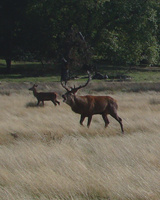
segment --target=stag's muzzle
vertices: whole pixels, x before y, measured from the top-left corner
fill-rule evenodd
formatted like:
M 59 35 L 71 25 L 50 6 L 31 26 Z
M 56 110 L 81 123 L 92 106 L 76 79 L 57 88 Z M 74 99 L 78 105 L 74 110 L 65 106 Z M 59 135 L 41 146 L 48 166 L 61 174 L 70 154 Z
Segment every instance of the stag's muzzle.
M 63 101 L 64 103 L 66 100 L 66 96 L 64 95 L 62 95 Z

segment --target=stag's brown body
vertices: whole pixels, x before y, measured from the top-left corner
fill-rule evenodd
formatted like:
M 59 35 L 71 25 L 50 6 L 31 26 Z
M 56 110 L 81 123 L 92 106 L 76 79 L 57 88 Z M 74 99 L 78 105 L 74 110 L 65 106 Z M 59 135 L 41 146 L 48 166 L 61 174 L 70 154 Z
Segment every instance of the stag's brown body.
M 104 114 L 102 113 L 110 114 L 109 112 L 109 108 L 112 106 L 115 106 L 115 109 L 117 109 L 117 105 L 116 101 L 112 98 L 108 96 L 95 96 L 88 95 L 84 96 L 74 96 L 71 106 L 72 110 L 77 113 L 82 114 L 86 116 L 97 114 Z
M 76 93 L 80 88 L 85 87 L 88 83 L 90 79 L 88 79 L 87 83 L 83 86 L 77 87 L 76 89 L 75 87 L 70 90 L 62 84 L 62 85 L 67 91 L 68 92 L 61 96 L 63 97 L 65 103 L 67 103 L 75 113 L 77 113 L 81 115 L 80 124 L 83 125 L 83 122 L 86 117 L 88 117 L 88 121 L 87 125 L 89 128 L 92 118 L 93 115 L 98 114 L 102 115 L 102 117 L 105 123 L 105 127 L 107 127 L 109 123 L 108 116 L 107 118 L 108 113 L 110 115 L 118 121 L 121 127 L 122 134 L 124 132 L 123 128 L 122 119 L 118 116 L 117 112 L 118 106 L 116 100 L 109 96 L 91 96 L 93 95 L 80 96 L 76 95 Z
M 57 99 L 57 94 L 54 92 L 37 92 L 36 87 L 38 86 L 36 85 L 32 85 L 34 86 L 29 89 L 29 90 L 33 91 L 33 95 L 36 97 L 38 102 L 37 103 L 38 106 L 41 101 L 44 106 L 44 101 L 52 101 L 56 107 L 57 104 L 61 105 L 60 104 L 59 100 L 58 102 Z

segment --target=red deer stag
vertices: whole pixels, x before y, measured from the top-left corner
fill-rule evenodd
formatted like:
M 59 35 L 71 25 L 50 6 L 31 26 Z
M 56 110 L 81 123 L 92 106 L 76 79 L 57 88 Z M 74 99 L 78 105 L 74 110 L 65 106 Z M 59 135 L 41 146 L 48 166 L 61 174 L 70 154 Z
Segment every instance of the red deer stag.
M 109 96 L 91 96 L 93 95 L 80 96 L 76 95 L 76 93 L 79 89 L 83 88 L 88 85 L 89 82 L 91 78 L 90 74 L 88 72 L 88 79 L 86 83 L 83 85 L 78 86 L 80 87 L 75 87 L 70 89 L 68 88 L 61 82 L 62 87 L 66 89 L 67 91 L 63 96 L 62 94 L 63 100 L 65 103 L 69 105 L 74 112 L 80 114 L 81 116 L 80 120 L 80 124 L 83 125 L 83 120 L 84 122 L 85 117 L 88 117 L 88 125 L 87 123 L 88 128 L 89 128 L 92 118 L 93 115 L 98 114 L 102 115 L 102 117 L 105 123 L 105 127 L 107 127 L 109 123 L 108 116 L 107 118 L 108 113 L 110 115 L 118 121 L 121 127 L 121 130 L 123 134 L 124 132 L 123 128 L 122 119 L 118 116 L 117 112 L 118 106 L 116 100 Z
M 33 91 L 33 95 L 36 97 L 38 102 L 37 103 L 37 107 L 41 101 L 44 107 L 44 101 L 52 101 L 56 107 L 57 104 L 61 105 L 60 104 L 60 103 L 61 102 L 57 101 L 56 97 L 57 99 L 57 94 L 54 92 L 37 92 L 36 87 L 39 85 L 34 84 L 29 90 Z

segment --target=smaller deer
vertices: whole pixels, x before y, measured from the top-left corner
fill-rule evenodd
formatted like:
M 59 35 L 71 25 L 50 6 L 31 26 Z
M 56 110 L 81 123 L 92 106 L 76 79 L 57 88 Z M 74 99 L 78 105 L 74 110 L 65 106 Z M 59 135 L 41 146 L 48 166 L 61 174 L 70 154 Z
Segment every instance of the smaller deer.
M 39 85 L 34 84 L 29 90 L 33 91 L 33 94 L 37 99 L 38 100 L 37 105 L 38 106 L 41 101 L 44 107 L 44 101 L 52 101 L 56 107 L 57 104 L 61 105 L 60 104 L 60 103 L 61 102 L 57 101 L 57 94 L 54 92 L 37 92 L 36 87 Z

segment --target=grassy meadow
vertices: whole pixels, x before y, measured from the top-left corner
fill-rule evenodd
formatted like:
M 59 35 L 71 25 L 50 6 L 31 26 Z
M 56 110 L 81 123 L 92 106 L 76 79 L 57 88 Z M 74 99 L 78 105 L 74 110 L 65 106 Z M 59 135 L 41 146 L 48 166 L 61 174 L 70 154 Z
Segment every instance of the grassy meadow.
M 6 64 L 4 60 L 0 59 L 0 81 L 5 82 L 3 81 L 10 82 L 20 83 L 27 82 L 42 82 L 40 83 L 58 82 L 60 81 L 61 67 L 60 63 L 44 63 L 44 65 L 41 64 L 43 63 L 37 62 L 26 62 L 22 61 L 16 62 L 12 61 L 12 64 L 11 69 L 9 73 L 7 73 L 6 66 Z M 119 81 L 118 77 L 123 75 L 128 76 L 130 77 L 132 82 L 140 83 L 149 82 L 153 82 L 155 83 L 160 81 L 160 67 L 158 66 L 146 66 L 148 65 L 140 66 L 134 66 L 130 67 L 118 65 L 117 66 L 109 65 L 104 62 L 96 61 L 94 65 L 98 71 L 104 75 L 105 74 L 109 76 L 108 81 Z M 71 71 L 71 76 L 78 76 L 81 81 L 85 76 L 86 78 L 86 74 L 85 70 L 83 70 L 76 68 L 72 68 Z M 93 76 L 94 72 L 92 72 Z
M 28 89 L 31 84 L 27 83 L 23 85 L 7 85 L 7 82 L 0 85 L 0 186 L 0 200 L 64 200 L 68 199 L 81 200 L 85 199 L 104 200 L 160 200 L 160 111 L 160 95 L 157 91 L 132 92 L 112 91 L 108 92 L 104 86 L 99 86 L 95 83 L 95 90 L 91 91 L 92 84 L 78 93 L 82 94 L 91 93 L 97 95 L 109 95 L 118 100 L 119 109 L 118 114 L 123 120 L 125 135 L 121 134 L 119 123 L 109 116 L 110 123 L 107 129 L 104 129 L 104 123 L 101 116 L 94 116 L 90 128 L 82 127 L 78 124 L 80 116 L 72 112 L 69 106 L 63 103 L 61 96 L 64 92 L 58 83 L 56 86 L 48 85 L 39 86 L 37 90 L 58 91 L 61 105 L 56 107 L 50 102 L 46 102 L 44 107 L 40 106 L 36 106 L 36 100 Z

